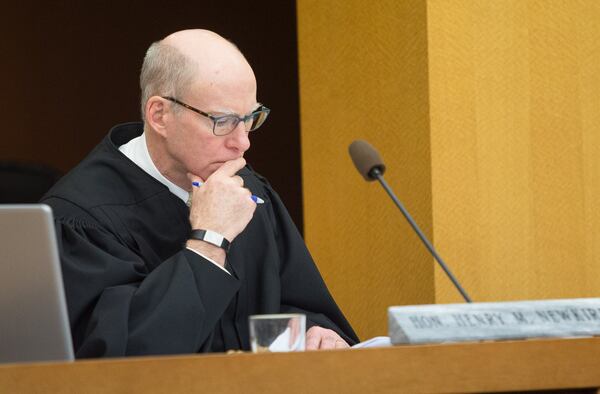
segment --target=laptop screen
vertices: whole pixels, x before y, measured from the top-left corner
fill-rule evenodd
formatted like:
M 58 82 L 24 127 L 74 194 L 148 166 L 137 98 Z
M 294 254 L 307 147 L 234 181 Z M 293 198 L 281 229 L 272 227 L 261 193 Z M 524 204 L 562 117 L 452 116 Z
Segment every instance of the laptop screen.
M 56 239 L 50 207 L 42 204 L 28 205 L 0 205 L 0 363 L 15 362 L 74 360 L 73 351 Z

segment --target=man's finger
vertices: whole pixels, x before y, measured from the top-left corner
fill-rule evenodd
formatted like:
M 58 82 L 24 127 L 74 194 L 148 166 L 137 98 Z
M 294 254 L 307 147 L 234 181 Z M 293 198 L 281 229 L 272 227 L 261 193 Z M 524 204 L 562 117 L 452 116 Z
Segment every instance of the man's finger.
M 319 335 L 314 334 L 314 330 L 312 333 L 309 329 L 309 332 L 307 333 L 306 342 L 306 350 L 315 350 L 319 349 L 319 347 L 321 340 L 321 336 Z
M 242 177 L 235 175 L 237 176 L 233 176 L 232 179 L 238 183 L 240 187 L 243 187 L 244 185 L 244 181 Z
M 335 347 L 335 343 L 336 339 L 334 336 L 328 335 L 326 335 L 330 333 L 326 333 L 321 339 L 320 349 L 334 349 Z
M 349 348 L 350 346 L 342 339 L 337 339 L 335 342 L 335 347 L 336 349 L 343 348 Z
M 246 165 L 246 160 L 242 157 L 234 160 L 227 161 L 219 168 L 212 175 L 219 174 L 229 177 L 233 176 Z

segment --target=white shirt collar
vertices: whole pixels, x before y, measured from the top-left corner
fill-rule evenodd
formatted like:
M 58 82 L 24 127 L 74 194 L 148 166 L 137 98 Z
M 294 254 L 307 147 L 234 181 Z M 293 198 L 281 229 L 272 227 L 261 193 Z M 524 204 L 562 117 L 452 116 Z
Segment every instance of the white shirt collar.
M 120 146 L 119 149 L 123 154 L 151 176 L 163 184 L 174 194 L 186 203 L 187 203 L 189 196 L 189 192 L 183 189 L 172 182 L 162 175 L 155 165 L 151 158 L 148 150 L 145 135 L 145 131 L 141 135 Z

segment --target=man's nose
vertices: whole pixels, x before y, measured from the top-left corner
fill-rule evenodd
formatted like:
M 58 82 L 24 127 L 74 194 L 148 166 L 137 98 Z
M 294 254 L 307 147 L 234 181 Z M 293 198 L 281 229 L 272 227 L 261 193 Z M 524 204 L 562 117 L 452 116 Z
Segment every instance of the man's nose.
M 227 140 L 227 148 L 235 149 L 242 153 L 248 150 L 250 146 L 249 133 L 246 129 L 246 126 L 244 122 L 239 122 L 235 129 L 231 133 L 226 136 Z

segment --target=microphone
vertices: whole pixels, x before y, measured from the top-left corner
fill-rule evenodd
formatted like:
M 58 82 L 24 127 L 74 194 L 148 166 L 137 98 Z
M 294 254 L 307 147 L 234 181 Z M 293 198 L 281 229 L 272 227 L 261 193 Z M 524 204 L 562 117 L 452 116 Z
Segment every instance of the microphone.
M 449 268 L 438 254 L 430 242 L 420 229 L 409 213 L 395 195 L 382 176 L 385 171 L 385 166 L 378 152 L 367 142 L 363 140 L 356 140 L 349 145 L 349 153 L 351 158 L 359 173 L 368 181 L 378 180 L 388 194 L 402 213 L 428 250 L 443 270 L 467 303 L 471 303 L 472 300 L 460 284 Z

